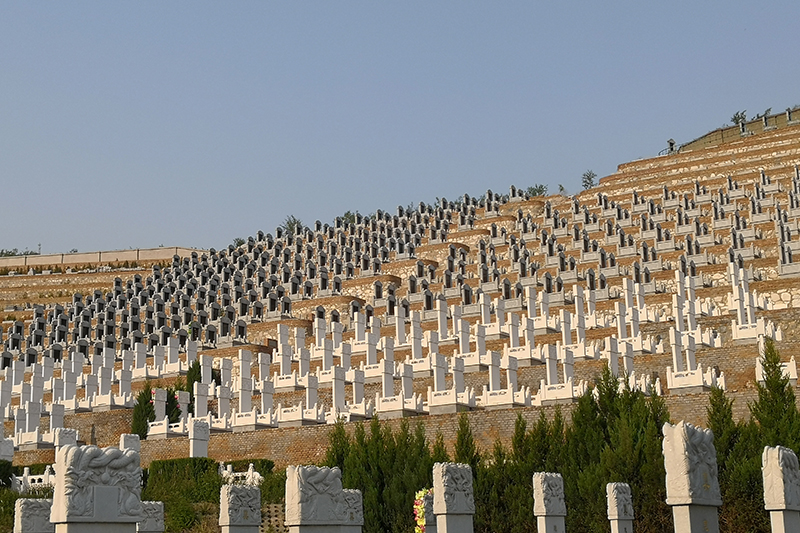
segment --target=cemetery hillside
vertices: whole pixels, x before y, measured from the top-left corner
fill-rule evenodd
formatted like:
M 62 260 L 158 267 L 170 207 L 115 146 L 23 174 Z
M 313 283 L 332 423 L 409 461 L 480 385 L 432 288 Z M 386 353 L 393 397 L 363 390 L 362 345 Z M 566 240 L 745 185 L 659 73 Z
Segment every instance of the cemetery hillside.
M 22 533 L 171 532 L 411 533 L 628 532 L 800 532 L 800 418 L 797 407 L 797 353 L 800 329 L 800 108 L 722 128 L 653 157 L 622 164 L 610 177 L 584 173 L 581 193 L 554 195 L 531 183 L 363 215 L 349 212 L 333 221 L 305 223 L 290 215 L 282 226 L 215 249 L 165 248 L 45 255 L 22 253 L 0 257 L 1 362 L 0 530 Z

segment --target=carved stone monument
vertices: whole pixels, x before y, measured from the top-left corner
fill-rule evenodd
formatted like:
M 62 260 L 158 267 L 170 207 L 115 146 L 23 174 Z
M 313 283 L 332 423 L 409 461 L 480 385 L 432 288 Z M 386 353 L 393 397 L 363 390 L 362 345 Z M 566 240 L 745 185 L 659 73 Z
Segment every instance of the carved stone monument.
M 792 531 L 800 531 L 800 465 L 797 457 L 792 450 L 781 446 L 765 448 L 762 455 L 762 474 L 764 486 L 764 493 L 765 509 L 770 512 L 770 517 L 773 533 L 784 533 Z
M 538 472 L 533 475 L 534 514 L 537 519 L 537 530 L 552 533 L 565 533 L 565 524 L 566 508 L 564 496 L 563 480 L 561 474 L 555 473 Z
M 473 529 L 473 516 L 475 512 L 475 507 L 473 493 L 473 481 L 471 467 L 465 464 L 449 463 L 435 463 L 433 469 L 433 490 L 434 494 L 433 511 L 436 515 L 437 533 L 471 533 Z
M 163 533 L 165 530 L 164 515 L 164 506 L 163 502 L 157 501 L 143 501 L 142 504 L 144 514 L 144 518 L 137 523 L 137 533 Z
M 709 429 L 701 429 L 683 421 L 675 425 L 665 423 L 663 427 L 664 439 L 662 443 L 666 474 L 667 504 L 672 506 L 675 531 L 690 533 L 719 533 L 718 508 L 722 504 L 719 486 L 713 432 Z
M 258 533 L 261 522 L 261 493 L 258 487 L 241 484 L 226 484 L 221 487 L 220 494 L 220 510 L 219 523 L 222 533 Z
M 60 448 L 56 454 L 54 496 L 50 519 L 55 525 L 55 533 L 134 533 L 138 522 L 145 516 L 140 498 L 141 482 L 140 456 L 136 450 L 122 450 L 112 447 L 102 449 L 96 446 L 76 446 L 68 445 Z
M 49 520 L 52 503 L 51 499 L 20 498 L 16 500 L 15 504 L 14 525 L 13 533 L 54 533 L 55 529 L 55 525 Z
M 361 491 L 342 488 L 341 473 L 338 468 L 307 466 L 287 466 L 285 525 L 289 527 L 289 533 L 360 533 L 363 525 L 363 505 Z
M 625 483 L 609 483 L 606 485 L 607 495 L 607 514 L 610 524 L 612 533 L 633 533 L 633 529 L 634 511 L 631 490 L 629 485 Z

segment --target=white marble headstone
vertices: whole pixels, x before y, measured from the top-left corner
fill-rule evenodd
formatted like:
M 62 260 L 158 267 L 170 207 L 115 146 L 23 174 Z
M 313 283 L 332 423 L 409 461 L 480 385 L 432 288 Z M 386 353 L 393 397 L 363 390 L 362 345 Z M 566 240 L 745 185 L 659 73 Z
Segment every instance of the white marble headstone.
M 665 423 L 663 427 L 664 440 L 662 444 L 666 473 L 667 504 L 672 506 L 683 505 L 697 505 L 719 507 L 722 503 L 719 485 L 713 432 L 709 429 L 699 428 L 683 421 L 675 425 Z

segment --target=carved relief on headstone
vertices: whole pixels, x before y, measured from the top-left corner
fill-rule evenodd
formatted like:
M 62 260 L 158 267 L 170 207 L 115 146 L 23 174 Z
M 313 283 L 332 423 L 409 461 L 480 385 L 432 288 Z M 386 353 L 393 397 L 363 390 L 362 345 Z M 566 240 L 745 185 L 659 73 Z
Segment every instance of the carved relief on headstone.
M 20 498 L 16 500 L 14 514 L 14 533 L 53 533 L 55 530 L 55 524 L 51 523 L 49 519 L 53 499 Z
M 765 448 L 762 455 L 762 472 L 764 488 L 765 509 L 769 511 L 800 511 L 800 464 L 796 455 L 792 450 L 781 446 Z
M 433 511 L 437 515 L 467 514 L 471 515 L 475 513 L 475 506 L 473 492 L 473 481 L 471 467 L 465 464 L 451 463 L 435 463 L 433 470 L 433 482 L 434 496 Z
M 286 517 L 285 522 L 287 526 L 314 525 L 363 525 L 363 511 L 361 491 L 342 489 L 341 472 L 338 468 L 307 466 L 288 466 L 287 470 L 286 493 Z
M 561 474 L 556 473 L 536 472 L 533 477 L 534 513 L 535 516 L 567 516 L 566 507 L 564 499 L 564 495 L 563 480 Z
M 141 484 L 140 454 L 133 450 L 121 450 L 113 447 L 102 449 L 96 446 L 77 446 L 67 445 L 58 450 L 56 457 L 54 495 L 51 517 L 53 523 L 87 522 L 124 523 L 137 522 L 143 518 L 143 510 L 140 498 Z
M 634 512 L 631 489 L 629 485 L 625 483 L 608 483 L 606 487 L 607 489 L 607 515 L 610 520 L 630 520 L 634 519 Z
M 261 522 L 261 497 L 259 488 L 245 485 L 233 484 L 227 484 L 222 486 L 220 493 L 220 512 L 219 525 L 224 526 L 259 526 Z
M 160 501 L 143 501 L 142 503 L 144 518 L 137 523 L 137 533 L 162 533 L 165 531 L 164 516 L 164 504 Z
M 701 429 L 683 421 L 675 425 L 665 423 L 663 427 L 664 439 L 662 443 L 666 474 L 667 504 L 672 506 L 681 505 L 698 505 L 719 507 L 722 503 L 719 485 L 713 432 L 709 429 Z

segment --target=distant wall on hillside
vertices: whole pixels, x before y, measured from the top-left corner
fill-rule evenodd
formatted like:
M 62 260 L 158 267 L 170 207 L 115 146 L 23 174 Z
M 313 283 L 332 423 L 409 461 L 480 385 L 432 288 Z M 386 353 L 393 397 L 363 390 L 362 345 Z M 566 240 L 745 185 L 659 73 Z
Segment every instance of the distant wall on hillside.
M 75 253 L 36 255 L 25 255 L 0 258 L 0 268 L 18 268 L 61 265 L 87 265 L 128 262 L 148 262 L 169 261 L 176 254 L 182 257 L 189 256 L 193 252 L 204 253 L 204 250 L 180 247 L 157 247 L 159 248 L 119 250 Z

